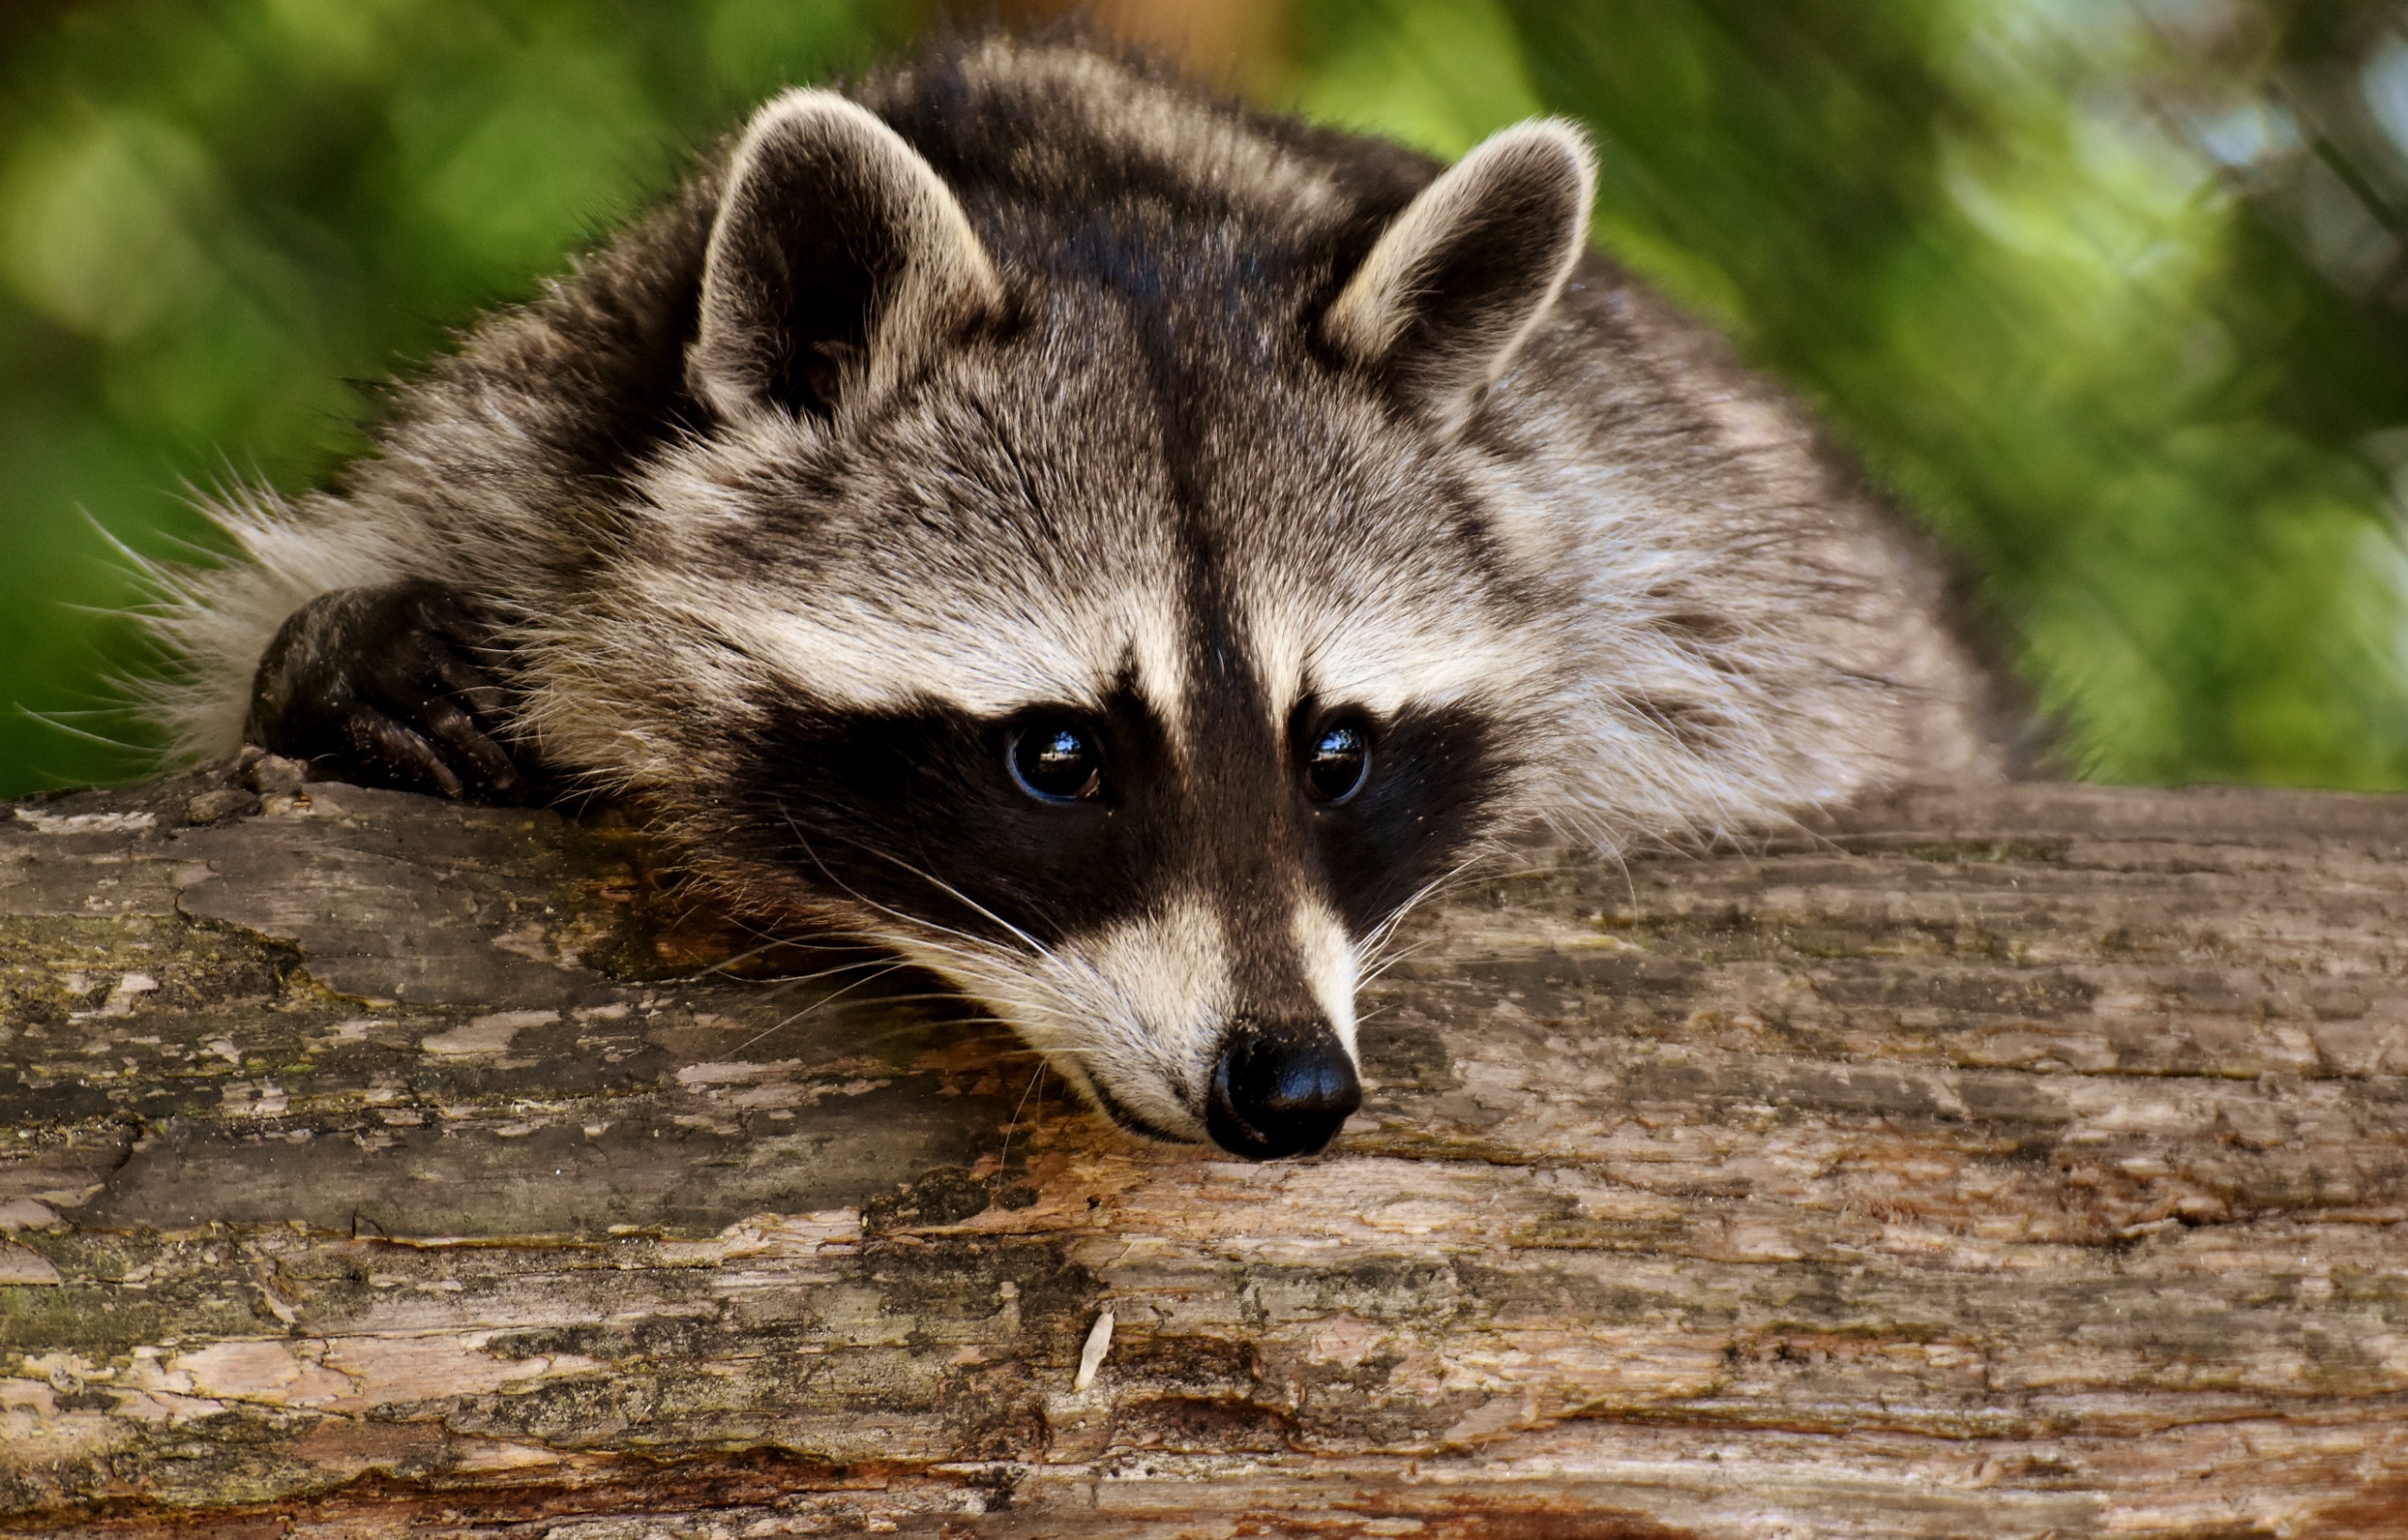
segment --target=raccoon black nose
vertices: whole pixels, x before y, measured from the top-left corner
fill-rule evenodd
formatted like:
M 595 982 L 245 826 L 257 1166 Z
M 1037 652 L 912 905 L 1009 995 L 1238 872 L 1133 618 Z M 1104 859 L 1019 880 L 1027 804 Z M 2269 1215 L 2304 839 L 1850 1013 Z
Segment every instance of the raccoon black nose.
M 1244 1020 L 1224 1040 L 1214 1068 L 1206 1107 L 1206 1127 L 1215 1142 L 1231 1152 L 1253 1160 L 1270 1160 L 1318 1151 L 1328 1144 L 1361 1102 L 1360 1085 L 1351 1057 L 1327 1023 L 1262 1024 Z

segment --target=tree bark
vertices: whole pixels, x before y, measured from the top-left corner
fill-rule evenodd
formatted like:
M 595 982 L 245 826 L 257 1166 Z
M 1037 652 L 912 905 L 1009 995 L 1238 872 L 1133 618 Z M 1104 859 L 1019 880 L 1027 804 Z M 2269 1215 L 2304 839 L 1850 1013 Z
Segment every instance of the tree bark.
M 2408 798 L 2046 786 L 1905 795 L 1742 853 L 1597 866 L 1538 853 L 1436 906 L 1365 996 L 1366 1108 L 1329 1155 L 1261 1167 L 1131 1142 L 1065 1102 L 1004 1035 L 919 981 L 842 956 L 828 977 L 775 983 L 648 879 L 638 845 L 558 818 L 321 784 L 246 811 L 199 778 L 0 810 L 0 1530 L 76 1534 L 759 1535 L 863 1531 L 979 1535 L 2408 1535 Z

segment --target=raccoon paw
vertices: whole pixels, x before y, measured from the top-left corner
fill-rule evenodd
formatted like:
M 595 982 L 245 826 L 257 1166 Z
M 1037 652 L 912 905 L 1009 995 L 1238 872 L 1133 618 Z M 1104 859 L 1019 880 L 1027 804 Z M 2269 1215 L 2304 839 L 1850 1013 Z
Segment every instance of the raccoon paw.
M 494 738 L 506 722 L 507 694 L 485 671 L 469 661 L 490 632 L 452 590 L 436 582 L 420 580 L 340 590 L 316 597 L 288 618 L 267 648 L 254 678 L 246 738 L 276 754 L 309 762 L 313 778 L 341 779 L 473 802 L 518 803 L 532 796 L 531 780 Z

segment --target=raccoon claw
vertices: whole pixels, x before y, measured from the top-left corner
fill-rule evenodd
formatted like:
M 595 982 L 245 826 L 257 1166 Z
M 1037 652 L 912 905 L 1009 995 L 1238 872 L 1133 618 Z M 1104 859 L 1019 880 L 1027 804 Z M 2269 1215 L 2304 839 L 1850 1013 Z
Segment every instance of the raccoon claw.
M 341 590 L 322 595 L 290 616 L 266 650 L 255 677 L 246 737 L 274 753 L 309 762 L 313 775 L 438 794 L 450 799 L 511 803 L 529 800 L 531 782 L 491 735 L 504 723 L 508 694 L 469 659 L 487 631 L 451 591 L 435 582 L 414 581 L 380 587 Z
M 342 732 L 349 751 L 340 770 L 372 769 L 373 779 L 387 786 L 431 791 L 452 800 L 462 800 L 469 787 L 424 735 L 366 706 L 355 706 L 345 720 Z M 335 756 L 322 754 L 309 756 L 313 770 Z

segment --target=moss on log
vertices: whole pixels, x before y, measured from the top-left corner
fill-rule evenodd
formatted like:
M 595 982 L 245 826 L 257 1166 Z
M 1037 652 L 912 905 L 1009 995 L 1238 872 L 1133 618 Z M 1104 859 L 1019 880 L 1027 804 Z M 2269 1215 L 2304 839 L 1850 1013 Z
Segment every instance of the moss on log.
M 1366 999 L 1367 1107 L 1328 1156 L 1262 1167 L 1131 1143 L 1068 1105 L 1002 1034 L 913 979 L 842 958 L 819 979 L 747 977 L 690 922 L 669 931 L 631 844 L 556 818 L 322 785 L 249 808 L 198 778 L 0 810 L 0 1530 L 82 1534 L 759 1535 L 866 1531 L 954 1535 L 2408 1535 L 2408 799 L 2041 786 L 1905 796 L 1745 853 L 1598 867 L 1542 855 L 1439 906 Z M 1073 1388 L 1102 1312 L 1114 1323 L 1090 1385 Z

